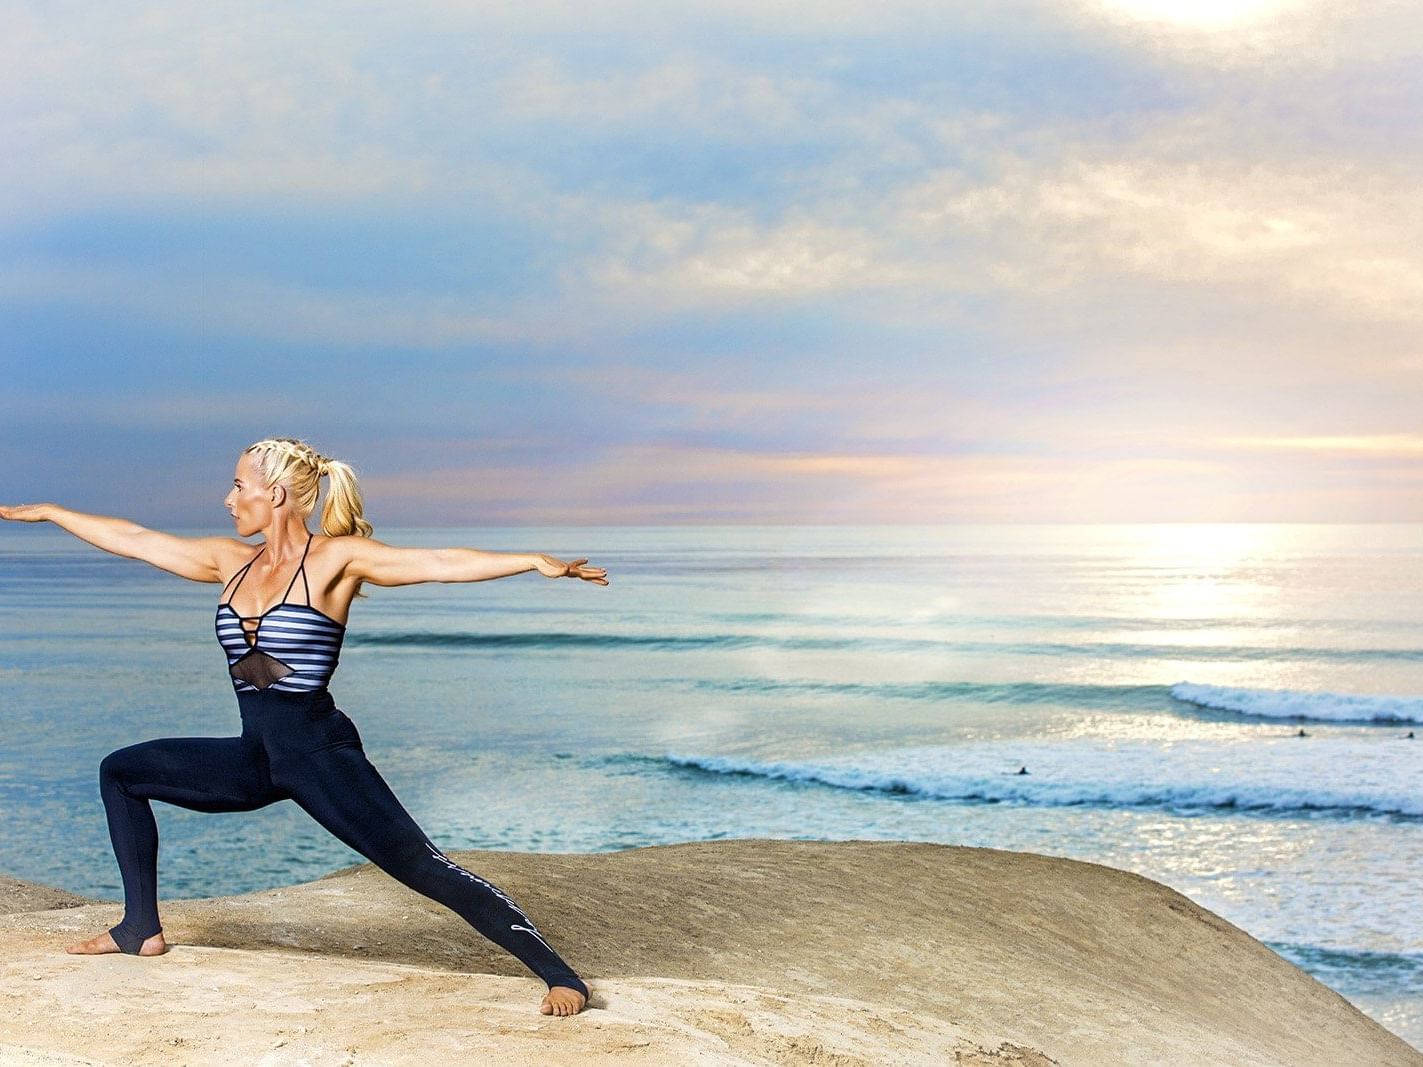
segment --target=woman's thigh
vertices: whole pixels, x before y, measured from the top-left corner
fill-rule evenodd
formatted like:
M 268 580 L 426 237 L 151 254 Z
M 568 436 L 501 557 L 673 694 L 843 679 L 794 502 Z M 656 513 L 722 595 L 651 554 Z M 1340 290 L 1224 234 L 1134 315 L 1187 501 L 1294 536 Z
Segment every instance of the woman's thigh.
M 178 737 L 147 740 L 118 749 L 106 755 L 100 766 L 101 782 L 107 779 L 130 797 L 160 801 L 202 812 L 252 811 L 284 798 L 285 794 L 273 785 L 262 748 L 240 737 Z
M 398 877 L 432 862 L 433 845 L 358 744 L 347 744 L 312 753 L 298 765 L 283 764 L 281 781 L 288 795 L 322 826 L 349 847 Z

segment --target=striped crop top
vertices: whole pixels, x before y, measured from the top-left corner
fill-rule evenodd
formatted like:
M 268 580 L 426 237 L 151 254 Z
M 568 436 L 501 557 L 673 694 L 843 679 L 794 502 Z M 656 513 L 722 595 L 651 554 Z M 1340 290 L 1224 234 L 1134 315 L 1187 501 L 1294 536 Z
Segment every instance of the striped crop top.
M 309 534 L 302 559 L 281 602 L 257 616 L 239 616 L 231 606 L 231 597 L 218 605 L 215 621 L 216 635 L 225 652 L 236 692 L 270 689 L 289 692 L 313 692 L 325 689 L 336 667 L 346 627 L 310 605 L 310 592 L 303 567 L 313 534 Z M 298 574 L 302 577 L 307 604 L 291 603 L 287 601 Z M 252 564 L 265 548 L 265 544 L 237 573 L 234 593 Z

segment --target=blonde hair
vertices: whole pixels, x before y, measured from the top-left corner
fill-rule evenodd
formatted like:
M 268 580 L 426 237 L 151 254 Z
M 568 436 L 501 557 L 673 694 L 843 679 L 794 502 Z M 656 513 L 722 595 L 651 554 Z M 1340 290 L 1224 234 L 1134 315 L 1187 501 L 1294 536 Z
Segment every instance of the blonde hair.
M 354 535 L 371 538 L 374 526 L 363 517 L 363 498 L 353 469 L 347 463 L 324 456 L 300 439 L 288 437 L 269 437 L 249 445 L 242 452 L 252 455 L 267 487 L 283 483 L 304 519 L 315 510 L 320 490 L 320 478 L 324 475 L 329 478 L 328 491 L 320 520 L 321 532 L 327 536 Z M 355 596 L 364 596 L 358 588 Z

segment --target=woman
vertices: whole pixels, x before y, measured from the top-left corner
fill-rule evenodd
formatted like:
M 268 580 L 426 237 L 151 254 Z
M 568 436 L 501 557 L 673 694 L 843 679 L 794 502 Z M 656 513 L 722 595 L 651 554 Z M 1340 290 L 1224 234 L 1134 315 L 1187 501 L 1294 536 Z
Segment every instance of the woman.
M 518 906 L 496 887 L 456 864 L 429 840 L 366 757 L 355 724 L 336 706 L 326 686 L 336 665 L 351 602 L 364 581 L 380 586 L 488 580 L 536 569 L 546 577 L 574 577 L 607 586 L 605 569 L 543 555 L 487 552 L 466 548 L 416 549 L 391 547 L 373 539 L 353 470 L 347 464 L 324 457 L 298 438 L 268 438 L 248 446 L 239 457 L 226 503 L 240 538 L 260 532 L 264 542 L 257 552 L 236 537 L 180 538 L 120 519 L 80 513 L 50 503 L 0 507 L 0 517 L 20 521 L 49 520 L 99 548 L 199 581 L 223 585 L 214 625 L 227 657 L 243 723 L 240 737 L 155 739 L 112 751 L 100 764 L 100 788 L 125 894 L 124 920 L 100 935 L 67 948 L 70 953 L 157 955 L 167 951 L 157 912 L 157 829 L 151 799 L 208 812 L 253 810 L 291 798 L 335 836 L 404 884 L 452 909 L 484 935 L 517 957 L 550 986 L 539 1008 L 543 1014 L 576 1015 L 587 1003 L 588 989 Z M 318 541 L 306 527 L 325 475 L 330 480 Z

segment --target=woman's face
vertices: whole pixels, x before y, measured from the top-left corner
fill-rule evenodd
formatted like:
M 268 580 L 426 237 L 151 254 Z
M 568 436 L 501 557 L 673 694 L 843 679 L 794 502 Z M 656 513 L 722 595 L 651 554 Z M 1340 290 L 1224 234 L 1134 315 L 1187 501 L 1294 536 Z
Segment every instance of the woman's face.
M 233 486 L 224 501 L 224 506 L 232 514 L 238 536 L 246 536 L 264 528 L 270 524 L 273 512 L 270 491 L 263 481 L 254 456 L 249 453 L 244 453 L 239 457 L 234 474 Z

